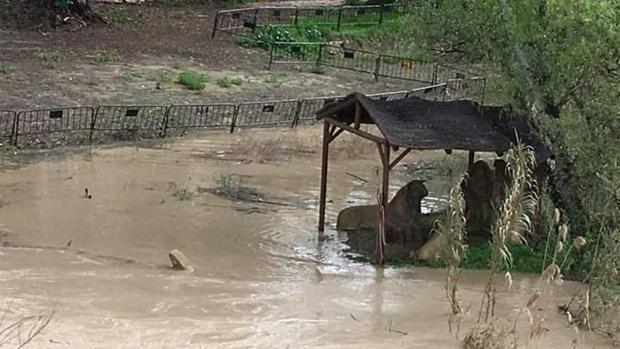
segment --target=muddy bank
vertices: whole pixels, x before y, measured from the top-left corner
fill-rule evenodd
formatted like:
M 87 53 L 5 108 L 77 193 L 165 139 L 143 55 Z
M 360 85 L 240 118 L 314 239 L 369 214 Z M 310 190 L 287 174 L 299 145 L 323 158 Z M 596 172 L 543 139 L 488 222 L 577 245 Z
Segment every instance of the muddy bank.
M 237 150 L 238 161 L 227 161 L 232 145 L 243 140 L 244 134 L 214 134 L 202 137 L 187 137 L 147 147 L 134 145 L 100 148 L 51 159 L 40 159 L 2 170 L 0 177 L 1 194 L 0 227 L 8 246 L 0 248 L 0 291 L 3 308 L 11 304 L 12 314 L 35 314 L 55 308 L 57 312 L 49 328 L 31 346 L 35 348 L 170 348 L 174 347 L 241 348 L 459 348 L 447 328 L 447 305 L 444 299 L 444 271 L 421 268 L 380 269 L 348 259 L 343 251 L 346 236 L 330 230 L 325 240 L 318 240 L 316 229 L 320 153 L 288 153 L 263 161 L 241 161 L 250 157 Z M 330 167 L 328 221 L 333 226 L 337 212 L 344 206 L 372 202 L 376 188 L 373 178 L 378 161 L 374 152 L 355 160 L 343 155 Z M 245 186 L 292 205 L 285 206 L 233 200 L 197 189 L 218 187 L 217 179 L 232 173 Z M 548 336 L 529 347 L 565 349 L 574 337 L 563 316 L 550 313 Z M 531 276 L 515 276 L 515 290 L 500 289 L 499 313 L 508 315 L 535 281 Z M 468 271 L 463 274 L 462 298 L 473 307 L 483 285 L 485 273 Z M 177 247 L 190 258 L 195 269 L 193 273 L 176 272 L 169 268 L 168 251 Z M 605 348 L 600 338 L 579 333 L 579 346 Z M 552 304 L 567 299 L 572 283 L 553 291 Z M 290 130 L 288 135 L 312 138 L 320 129 Z M 254 142 L 271 139 L 272 130 L 252 131 Z M 442 156 L 433 152 L 409 154 L 409 160 Z M 395 175 L 392 192 L 406 180 Z M 366 179 L 366 183 L 345 174 L 349 172 Z M 189 197 L 176 193 L 182 189 L 194 194 Z M 91 199 L 84 198 L 84 189 L 88 187 Z

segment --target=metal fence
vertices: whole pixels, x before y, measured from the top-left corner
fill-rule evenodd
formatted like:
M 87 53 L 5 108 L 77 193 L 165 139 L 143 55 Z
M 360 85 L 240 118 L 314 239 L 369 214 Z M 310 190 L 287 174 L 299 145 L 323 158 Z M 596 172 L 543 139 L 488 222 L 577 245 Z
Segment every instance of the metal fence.
M 191 131 L 225 129 L 233 133 L 236 128 L 276 126 L 281 125 L 291 127 L 314 122 L 316 113 L 326 105 L 341 100 L 345 96 L 326 96 L 322 97 L 246 102 L 237 104 L 217 103 L 200 105 L 140 106 L 93 106 L 41 109 L 17 112 L 9 110 L 0 110 L 0 140 L 5 143 L 27 147 L 50 147 L 67 144 L 85 144 L 100 143 L 112 140 L 124 140 L 181 135 Z M 367 95 L 372 99 L 389 101 L 415 96 L 433 100 L 472 99 L 482 104 L 485 82 L 484 78 L 452 79 L 445 83 L 436 84 L 410 90 L 381 93 Z
M 439 64 L 407 57 L 381 54 L 374 52 L 338 46 L 317 42 L 278 42 L 271 45 L 268 69 L 272 69 L 274 65 L 293 64 L 311 65 L 318 68 L 322 66 L 370 74 L 377 81 L 380 77 L 412 81 L 429 84 L 435 84 L 453 79 L 462 79 L 477 75 L 452 67 L 444 66 Z
M 347 25 L 360 25 L 381 24 L 385 18 L 400 9 L 402 5 L 394 3 L 395 4 L 375 5 L 340 6 L 283 7 L 258 7 L 217 11 L 211 36 L 214 37 L 218 31 L 235 35 L 245 36 L 250 35 L 260 28 L 271 26 L 289 27 L 303 25 L 329 26 L 338 30 Z

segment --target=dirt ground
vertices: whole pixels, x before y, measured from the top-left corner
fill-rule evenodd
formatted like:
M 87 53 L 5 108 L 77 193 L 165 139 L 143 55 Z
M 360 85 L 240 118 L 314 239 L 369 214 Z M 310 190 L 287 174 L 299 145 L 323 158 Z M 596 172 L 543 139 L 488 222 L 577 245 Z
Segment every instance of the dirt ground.
M 328 69 L 324 74 L 312 74 L 307 68 L 302 72 L 296 67 L 275 67 L 272 73 L 267 71 L 268 53 L 262 50 L 244 48 L 236 44 L 232 36 L 221 32 L 211 39 L 211 30 L 217 8 L 210 4 L 191 8 L 166 8 L 142 5 L 96 4 L 96 11 L 104 16 L 111 24 L 98 24 L 83 28 L 72 26 L 56 29 L 0 30 L 0 109 L 24 109 L 97 104 L 127 105 L 146 104 L 195 104 L 211 102 L 228 102 L 340 95 L 355 91 L 371 93 L 410 89 L 418 86 L 408 82 L 386 80 L 375 83 L 370 75 L 332 69 Z M 199 92 L 189 90 L 176 82 L 180 72 L 190 71 L 207 76 L 206 88 Z M 242 85 L 228 88 L 218 86 L 217 80 L 228 75 L 242 77 Z

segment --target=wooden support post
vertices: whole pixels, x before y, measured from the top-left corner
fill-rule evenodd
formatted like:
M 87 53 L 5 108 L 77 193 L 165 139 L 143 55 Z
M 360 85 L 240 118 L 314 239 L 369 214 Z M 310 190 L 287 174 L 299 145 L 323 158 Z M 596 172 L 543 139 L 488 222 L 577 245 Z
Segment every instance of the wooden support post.
M 328 163 L 329 155 L 328 157 L 330 138 L 331 140 L 330 131 L 330 126 L 329 122 L 325 119 L 324 124 L 323 141 L 322 156 L 321 179 L 320 195 L 319 210 L 319 221 L 318 230 L 320 234 L 324 232 L 325 221 L 326 201 L 327 183 Z
M 354 122 L 354 127 L 355 129 L 359 129 L 360 128 L 361 114 L 361 108 L 359 102 L 355 102 Z
M 469 151 L 468 158 L 468 170 L 471 170 L 473 166 L 475 158 L 475 152 L 473 151 Z
M 382 180 L 380 198 L 381 211 L 386 219 L 380 219 L 380 226 L 376 235 L 375 260 L 378 265 L 383 265 L 384 259 L 384 242 L 385 236 L 381 234 L 381 232 L 385 233 L 385 227 L 388 213 L 387 209 L 389 190 L 390 155 L 390 146 L 388 145 L 384 146 L 377 144 L 380 150 L 379 152 L 381 157 L 382 165 Z

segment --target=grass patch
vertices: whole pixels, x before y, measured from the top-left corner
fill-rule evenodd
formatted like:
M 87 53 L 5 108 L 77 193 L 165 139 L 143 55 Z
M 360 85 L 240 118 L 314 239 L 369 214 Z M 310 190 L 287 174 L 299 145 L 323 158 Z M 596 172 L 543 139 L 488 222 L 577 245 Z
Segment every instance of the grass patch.
M 0 76 L 4 76 L 9 74 L 13 72 L 15 69 L 15 67 L 9 64 L 4 63 L 0 63 Z
M 181 201 L 187 201 L 192 200 L 194 196 L 194 192 L 186 188 L 178 188 L 173 192 L 173 196 L 176 198 Z
M 92 63 L 96 64 L 113 63 L 118 62 L 120 61 L 122 57 L 119 51 L 115 49 L 111 49 L 113 50 L 103 50 L 97 51 L 94 55 L 90 56 L 91 60 Z
M 39 51 L 37 57 L 41 63 L 42 63 L 46 66 L 53 66 L 54 64 L 64 62 L 66 59 L 66 54 L 64 51 L 55 49 L 44 49 Z
M 99 14 L 108 19 L 108 21 L 114 24 L 119 25 L 125 25 L 134 24 L 139 20 L 139 15 L 127 9 L 122 8 L 118 8 L 110 6 L 106 6 L 99 10 Z
M 265 77 L 264 82 L 267 84 L 273 85 L 276 87 L 280 87 L 282 84 L 283 83 L 281 78 L 280 78 L 279 74 L 271 73 Z
M 242 84 L 243 83 L 243 79 L 241 77 L 235 76 L 226 75 L 226 76 L 222 78 L 217 80 L 217 85 L 224 88 L 229 88 L 233 86 L 238 86 Z
M 180 74 L 178 79 L 178 83 L 185 86 L 191 90 L 202 91 L 205 87 L 205 78 L 203 75 L 188 71 L 187 71 Z
M 231 174 L 223 174 L 215 180 L 217 185 L 213 193 L 222 196 L 224 196 L 232 200 L 237 200 L 255 202 L 260 202 L 264 200 L 264 195 L 253 189 L 242 185 L 240 180 L 236 178 Z
M 160 72 L 156 72 L 156 73 L 152 80 L 155 81 L 157 90 L 161 90 L 165 89 L 164 85 L 171 82 L 172 81 L 172 77 L 171 77 L 169 72 L 165 71 L 158 71 Z

